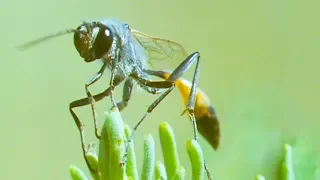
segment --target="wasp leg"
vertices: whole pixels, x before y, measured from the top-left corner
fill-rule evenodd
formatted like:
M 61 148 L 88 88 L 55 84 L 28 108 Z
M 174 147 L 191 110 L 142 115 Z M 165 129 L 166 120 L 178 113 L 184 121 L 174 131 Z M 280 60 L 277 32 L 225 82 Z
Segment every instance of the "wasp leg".
M 142 89 L 151 94 L 161 94 L 163 91 L 163 89 L 148 87 L 149 86 L 144 86 L 140 84 Z
M 195 52 L 188 56 L 172 73 L 167 80 L 161 81 L 155 81 L 144 79 L 137 74 L 138 73 L 131 74 L 131 77 L 135 79 L 139 83 L 152 88 L 165 89 L 169 89 L 166 91 L 157 98 L 149 107 L 147 111 L 140 121 L 138 122 L 134 128 L 132 134 L 136 130 L 149 113 L 151 113 L 155 108 L 172 90 L 175 86 L 175 81 L 181 77 L 191 66 L 194 62 L 197 62 L 195 74 L 196 76 L 198 73 L 197 69 L 199 66 L 199 60 L 200 56 L 198 52 Z M 152 71 L 146 70 L 144 71 L 148 73 L 153 76 Z M 195 131 L 195 138 L 197 141 L 197 129 L 193 131 Z M 191 95 L 195 96 L 195 91 L 194 90 L 193 94 L 191 90 Z M 193 106 L 194 104 L 195 97 L 193 97 Z M 195 87 L 192 88 L 195 90 Z
M 197 59 L 196 66 L 193 77 L 191 89 L 188 102 L 186 106 L 186 110 L 181 114 L 183 114 L 186 112 L 188 112 L 188 114 L 192 121 L 194 133 L 194 139 L 199 143 L 197 126 L 194 110 L 196 98 L 196 90 L 198 82 L 199 77 L 200 61 L 200 55 L 201 54 L 197 53 L 194 55 L 198 57 L 195 58 Z M 179 67 L 170 75 L 168 79 L 175 80 L 176 80 L 180 77 L 178 75 L 180 75 L 180 76 L 188 69 L 184 70 L 183 69 L 183 68 L 180 70 L 177 69 L 181 66 L 177 66 Z M 212 179 L 211 176 L 209 169 L 208 169 L 206 161 L 204 159 L 204 167 L 207 174 L 208 179 L 210 180 Z M 176 73 L 177 75 L 175 75 L 173 74 Z M 180 67 L 184 67 L 183 65 Z
M 111 91 L 110 96 L 113 107 L 117 107 L 117 106 L 113 93 L 114 87 L 117 86 L 114 82 L 114 81 L 117 77 L 116 76 L 116 67 L 114 67 L 111 72 L 111 74 L 109 86 L 111 87 Z
M 196 62 L 196 66 L 193 77 L 191 90 L 190 93 L 186 107 L 186 110 L 182 113 L 188 112 L 188 114 L 193 124 L 194 138 L 197 142 L 199 142 L 198 138 L 198 134 L 197 125 L 194 113 L 194 109 L 196 97 L 196 86 L 198 82 L 200 63 L 200 54 L 199 52 L 195 52 L 188 56 L 171 74 L 167 79 L 166 81 L 169 82 L 173 83 L 178 79 Z M 138 123 L 133 131 L 138 128 L 138 127 L 148 114 L 161 102 L 164 97 L 160 96 L 154 103 L 150 105 L 147 112 L 143 117 Z M 146 70 L 144 71 L 150 75 L 152 75 L 164 78 L 164 75 L 159 71 Z M 142 82 L 149 85 L 150 86 L 158 88 L 165 88 L 162 83 L 154 84 L 157 82 Z M 208 179 L 212 179 L 208 168 L 205 161 L 204 160 L 204 165 L 207 175 Z M 165 92 L 165 96 L 167 95 L 166 92 L 171 92 L 174 86 Z
M 69 110 L 76 124 L 79 131 L 80 131 L 81 143 L 83 154 L 84 157 L 88 167 L 90 168 L 90 171 L 95 172 L 96 170 L 91 169 L 86 158 L 86 150 L 84 136 L 84 127 L 80 120 L 74 111 L 74 108 L 88 105 L 92 103 L 91 98 L 89 97 L 85 97 L 87 98 L 84 98 L 71 102 L 69 106 Z M 110 87 L 104 91 L 100 93 L 93 96 L 91 97 L 97 102 L 103 99 L 111 94 L 112 88 Z M 122 81 L 124 79 L 115 79 L 114 85 L 119 85 Z M 95 127 L 96 133 L 98 133 L 98 128 L 96 122 L 94 123 Z
M 196 52 L 187 57 L 174 71 L 167 80 L 155 81 L 150 80 L 143 78 L 137 73 L 132 73 L 130 76 L 134 79 L 140 84 L 151 88 L 164 89 L 169 89 L 164 92 L 149 106 L 147 111 L 139 122 L 135 125 L 131 134 L 129 138 L 128 139 L 128 144 L 131 143 L 133 137 L 135 132 L 140 125 L 147 116 L 148 114 L 152 112 L 163 99 L 172 91 L 175 86 L 175 80 L 181 77 L 185 71 L 187 71 L 196 60 L 199 61 L 199 54 L 200 53 Z M 124 162 L 126 157 L 128 149 L 129 146 L 127 144 L 126 151 L 124 158 Z M 148 70 L 144 71 L 148 73 Z M 152 75 L 151 72 L 150 75 Z
M 149 107 L 147 111 L 142 118 L 134 127 L 131 134 L 128 138 L 126 147 L 124 156 L 122 162 L 122 164 L 124 164 L 126 163 L 126 159 L 129 148 L 130 143 L 131 143 L 135 132 L 140 125 L 149 113 L 151 113 L 153 110 L 174 88 L 175 87 L 173 83 L 172 86 L 159 96 Z
M 97 120 L 97 116 L 95 110 L 95 100 L 89 90 L 88 87 L 98 81 L 102 76 L 107 66 L 107 63 L 104 62 L 101 68 L 90 80 L 85 83 L 85 89 L 88 99 L 90 103 L 93 117 L 94 121 L 95 129 L 95 136 L 98 138 L 100 138 L 99 133 L 98 135 Z
M 175 81 L 178 79 L 196 62 L 196 67 L 193 79 L 193 82 L 186 110 L 191 114 L 193 114 L 193 118 L 192 120 L 194 128 L 194 139 L 198 141 L 198 136 L 196 124 L 193 111 L 194 109 L 196 90 L 196 84 L 198 79 L 199 73 L 199 64 L 200 56 L 199 52 L 195 52 L 188 56 L 171 74 L 167 79 L 168 80 L 161 81 L 157 81 L 147 80 L 140 77 L 139 74 L 132 74 L 131 77 L 132 77 L 139 82 L 139 83 L 152 88 L 165 89 L 169 89 L 162 94 L 161 94 L 159 98 L 154 101 L 149 107 L 146 113 L 143 117 L 137 124 L 134 128 L 133 131 L 134 132 L 142 122 L 148 114 L 152 112 L 155 107 L 163 100 L 165 96 L 169 94 L 175 86 Z M 146 70 L 144 71 L 148 73 L 151 75 L 155 75 L 156 74 L 152 73 L 156 71 Z
M 118 102 L 117 105 L 118 108 L 120 112 L 125 108 L 127 107 L 128 103 L 131 98 L 133 86 L 133 80 L 129 78 L 129 79 L 126 80 L 124 86 L 123 85 L 123 90 L 122 101 Z M 113 107 L 115 107 L 114 105 Z
M 193 124 L 194 130 L 194 139 L 198 141 L 198 137 L 197 126 L 195 119 L 194 112 L 194 108 L 196 97 L 196 85 L 198 81 L 199 71 L 199 67 L 200 53 L 196 52 L 190 55 L 189 55 L 187 59 L 180 64 L 171 74 L 167 79 L 166 81 L 173 82 L 173 83 L 183 75 L 191 66 L 196 60 L 196 66 L 193 77 L 192 85 L 186 108 L 183 113 L 184 114 L 187 110 Z M 151 75 L 160 77 L 165 79 L 165 74 L 161 71 L 159 71 L 145 70 L 145 72 Z M 150 82 L 148 85 L 152 85 L 153 86 Z
M 168 74 L 168 73 L 164 71 L 159 71 L 147 70 L 145 71 L 149 73 L 148 74 L 159 77 L 163 79 L 167 79 L 169 75 Z M 205 171 L 206 171 L 208 179 L 212 180 L 211 179 L 211 175 L 206 163 L 205 161 L 204 163 Z M 200 126 L 208 125 L 207 124 L 203 124 L 201 125 L 200 123 Z M 201 132 L 201 129 L 198 130 Z
M 87 165 L 91 172 L 96 172 L 97 170 L 91 168 L 86 157 L 86 149 L 84 137 L 84 127 L 80 120 L 77 116 L 73 109 L 74 108 L 83 106 L 91 104 L 90 98 L 85 98 L 81 99 L 71 102 L 69 108 L 71 114 L 77 126 L 79 131 L 80 131 L 81 143 L 83 154 L 84 157 Z M 100 101 L 101 100 L 105 97 L 110 95 L 111 89 L 110 87 L 101 93 L 93 96 L 93 97 L 96 101 Z

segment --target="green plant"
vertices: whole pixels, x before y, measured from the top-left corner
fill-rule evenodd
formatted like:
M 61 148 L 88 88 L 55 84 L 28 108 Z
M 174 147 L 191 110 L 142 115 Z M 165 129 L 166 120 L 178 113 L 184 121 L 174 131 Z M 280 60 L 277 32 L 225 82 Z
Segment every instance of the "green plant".
M 153 179 L 162 180 L 172 179 L 177 180 L 181 180 L 185 179 L 185 168 L 180 163 L 175 140 L 174 133 L 170 125 L 166 122 L 160 123 L 159 130 L 160 139 L 164 160 L 164 162 L 159 161 L 155 162 L 155 146 L 153 137 L 149 134 L 144 138 L 144 151 L 143 168 L 139 175 L 136 164 L 136 160 L 133 142 L 130 143 L 129 150 L 127 157 L 126 166 L 121 166 L 120 163 L 125 152 L 125 143 L 131 132 L 129 126 L 125 125 L 117 109 L 113 109 L 108 113 L 101 132 L 101 138 L 99 142 L 99 152 L 97 154 L 93 145 L 89 145 L 87 156 L 90 165 L 93 169 L 97 169 L 97 173 L 91 172 L 92 178 L 96 180 L 100 179 L 105 180 L 129 179 L 136 180 L 138 179 L 149 180 Z M 189 140 L 186 145 L 187 150 L 192 167 L 192 179 L 196 180 L 200 180 L 205 178 L 202 150 L 199 144 L 194 140 Z M 69 169 L 71 176 L 74 180 L 85 180 L 89 179 L 82 170 L 73 165 L 71 165 Z
M 144 152 L 143 167 L 141 172 L 139 175 L 136 163 L 136 155 L 134 149 L 134 144 L 130 142 L 129 151 L 127 157 L 126 166 L 121 166 L 120 163 L 124 155 L 126 139 L 130 136 L 131 132 L 130 127 L 123 123 L 121 116 L 117 109 L 113 109 L 108 113 L 101 132 L 101 138 L 99 144 L 99 151 L 97 155 L 94 145 L 89 145 L 87 153 L 89 164 L 93 169 L 97 169 L 97 173 L 91 172 L 92 179 L 97 180 L 130 180 L 139 180 L 137 179 L 148 180 L 154 179 L 159 180 L 181 180 L 186 179 L 201 180 L 205 178 L 204 161 L 200 145 L 194 140 L 189 140 L 186 144 L 187 151 L 189 156 L 192 167 L 192 178 L 185 178 L 185 169 L 180 163 L 173 130 L 167 122 L 163 122 L 159 127 L 159 133 L 164 162 L 159 161 L 155 161 L 155 146 L 153 138 L 150 134 L 145 137 L 144 142 Z M 281 180 L 293 180 L 295 179 L 294 175 L 292 153 L 292 147 L 286 143 L 284 146 L 284 159 L 281 168 Z M 69 169 L 70 174 L 73 180 L 87 180 L 89 179 L 82 170 L 72 164 Z M 257 180 L 266 180 L 262 174 L 258 174 L 255 178 Z

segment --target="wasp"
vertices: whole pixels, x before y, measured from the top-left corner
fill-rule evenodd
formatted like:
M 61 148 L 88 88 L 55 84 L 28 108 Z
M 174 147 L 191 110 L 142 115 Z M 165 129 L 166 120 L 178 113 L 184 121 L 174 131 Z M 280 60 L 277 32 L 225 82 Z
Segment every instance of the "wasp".
M 100 138 L 98 131 L 97 121 L 95 109 L 95 103 L 109 96 L 112 103 L 112 107 L 116 107 L 121 111 L 126 108 L 131 98 L 133 86 L 137 85 L 148 93 L 160 95 L 148 108 L 147 111 L 134 127 L 131 135 L 128 140 L 129 144 L 132 140 L 134 133 L 144 120 L 162 101 L 176 87 L 178 88 L 186 106 L 184 113 L 187 113 L 193 124 L 194 134 L 194 139 L 198 140 L 198 130 L 212 146 L 215 150 L 219 147 L 220 129 L 216 114 L 204 92 L 200 91 L 197 87 L 200 63 L 200 52 L 194 52 L 189 55 L 182 45 L 174 41 L 148 35 L 131 28 L 128 24 L 113 18 L 103 20 L 97 21 L 85 21 L 75 29 L 70 29 L 40 38 L 20 46 L 20 49 L 25 49 L 32 46 L 49 39 L 66 34 L 73 33 L 74 46 L 81 57 L 88 63 L 98 61 L 102 64 L 98 72 L 86 82 L 84 88 L 87 96 L 81 99 L 76 100 L 70 103 L 69 110 L 75 122 L 80 133 L 82 149 L 85 157 L 86 149 L 84 139 L 84 126 L 73 109 L 82 106 L 90 105 L 93 116 L 96 137 Z M 172 60 L 179 56 L 183 58 L 181 63 L 170 74 L 169 72 L 156 70 L 149 67 L 155 60 Z M 112 73 L 111 74 L 108 88 L 100 93 L 94 95 L 90 92 L 89 87 L 100 79 L 107 70 Z M 114 89 L 122 83 L 124 81 L 122 100 L 118 102 L 115 101 L 113 93 Z M 182 75 L 195 63 L 195 68 L 192 82 L 182 79 Z M 151 77 L 159 77 L 163 80 L 155 80 Z

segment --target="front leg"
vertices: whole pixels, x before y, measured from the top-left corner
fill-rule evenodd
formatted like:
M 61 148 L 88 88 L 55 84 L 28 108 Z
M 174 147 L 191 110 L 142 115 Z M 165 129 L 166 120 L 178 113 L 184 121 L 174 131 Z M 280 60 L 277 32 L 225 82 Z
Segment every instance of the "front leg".
M 88 160 L 86 156 L 87 151 L 86 150 L 85 142 L 84 137 L 84 126 L 74 111 L 74 107 L 75 108 L 88 105 L 91 103 L 88 97 L 74 101 L 70 103 L 69 108 L 71 114 L 77 126 L 80 133 L 80 137 L 82 150 L 84 158 L 89 169 L 92 173 L 96 173 L 97 171 L 96 169 L 92 169 Z M 99 101 L 106 97 L 107 96 L 109 96 L 111 92 L 111 88 L 109 86 L 109 88 L 102 92 L 92 97 L 98 101 Z M 96 124 L 95 125 L 96 127 Z
M 112 88 L 110 87 L 104 91 L 98 94 L 93 96 L 91 100 L 89 97 L 88 97 L 77 100 L 74 101 L 70 103 L 69 108 L 69 110 L 77 126 L 80 133 L 81 143 L 83 154 L 84 157 L 89 168 L 91 172 L 96 172 L 90 166 L 86 157 L 86 150 L 84 136 L 84 127 L 82 123 L 76 114 L 74 110 L 75 108 L 88 105 L 92 103 L 92 99 L 95 99 L 96 102 L 100 101 L 106 97 L 111 95 Z M 123 80 L 123 78 L 116 78 L 113 84 L 116 86 L 120 84 Z M 94 125 L 95 127 L 95 133 L 99 138 L 98 131 L 97 122 L 95 121 Z
M 105 70 L 107 66 L 107 62 L 105 59 L 104 62 L 102 66 L 98 72 L 88 81 L 85 84 L 85 90 L 88 97 L 92 98 L 92 96 L 90 92 L 89 91 L 88 87 L 98 81 L 102 76 L 105 71 Z
M 86 82 L 85 86 L 85 90 L 88 98 L 88 100 L 91 106 L 92 114 L 94 120 L 95 128 L 95 136 L 98 138 L 100 138 L 99 133 L 98 135 L 97 124 L 97 116 L 95 110 L 95 100 L 89 90 L 88 87 L 98 81 L 102 76 L 107 66 L 107 64 L 105 60 L 101 68 L 90 80 Z M 112 92 L 112 88 L 111 86 L 111 90 Z

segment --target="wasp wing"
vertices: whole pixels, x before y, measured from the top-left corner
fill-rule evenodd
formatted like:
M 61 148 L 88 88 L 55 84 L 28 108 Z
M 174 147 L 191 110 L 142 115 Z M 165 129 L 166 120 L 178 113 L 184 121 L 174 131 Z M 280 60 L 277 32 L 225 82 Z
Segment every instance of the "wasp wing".
M 139 43 L 145 50 L 146 54 L 147 54 L 149 63 L 153 66 L 155 62 L 154 60 L 162 61 L 167 60 L 173 61 L 177 60 L 179 62 L 183 61 L 187 56 L 188 54 L 187 52 L 182 45 L 174 41 L 148 35 L 134 29 L 131 29 L 131 31 L 134 36 Z

